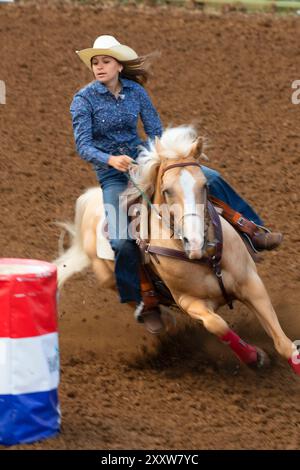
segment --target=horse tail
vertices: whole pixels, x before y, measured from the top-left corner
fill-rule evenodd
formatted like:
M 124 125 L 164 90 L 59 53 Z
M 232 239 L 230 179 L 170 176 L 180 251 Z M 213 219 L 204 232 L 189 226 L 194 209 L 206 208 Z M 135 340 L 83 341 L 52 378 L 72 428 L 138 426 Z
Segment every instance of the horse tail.
M 85 252 L 83 248 L 83 245 L 81 233 L 81 229 L 82 221 L 85 210 L 90 198 L 90 190 L 88 190 L 77 199 L 75 209 L 75 219 L 74 223 L 70 222 L 57 222 L 56 224 L 63 229 L 59 241 L 59 257 L 52 262 L 57 266 L 58 286 L 60 289 L 66 281 L 74 274 L 82 271 L 91 265 L 91 260 Z M 63 241 L 66 233 L 68 233 L 71 241 L 70 246 L 65 252 L 63 248 Z

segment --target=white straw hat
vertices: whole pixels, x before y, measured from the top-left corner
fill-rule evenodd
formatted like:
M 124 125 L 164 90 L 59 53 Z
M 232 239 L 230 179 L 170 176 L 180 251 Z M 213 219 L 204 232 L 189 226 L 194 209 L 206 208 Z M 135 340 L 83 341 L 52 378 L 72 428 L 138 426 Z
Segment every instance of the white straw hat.
M 129 47 L 118 42 L 115 37 L 108 35 L 103 35 L 96 38 L 92 48 L 84 49 L 76 52 L 80 58 L 91 71 L 92 69 L 91 64 L 91 60 L 93 56 L 100 55 L 105 55 L 110 56 L 120 61 L 124 61 L 133 60 L 138 58 L 138 56 L 134 50 Z

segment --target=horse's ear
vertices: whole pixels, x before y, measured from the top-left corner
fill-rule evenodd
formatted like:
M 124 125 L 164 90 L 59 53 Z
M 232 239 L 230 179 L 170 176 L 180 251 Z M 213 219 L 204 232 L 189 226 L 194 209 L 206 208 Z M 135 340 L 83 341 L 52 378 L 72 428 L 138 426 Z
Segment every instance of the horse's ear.
M 194 143 L 192 149 L 190 153 L 190 156 L 194 157 L 197 160 L 201 159 L 208 160 L 208 158 L 204 153 L 203 151 L 205 146 L 205 141 L 204 137 L 200 136 L 199 136 Z
M 199 136 L 194 142 L 189 153 L 189 157 L 195 158 L 196 159 L 200 156 L 202 152 L 203 142 L 203 138 Z

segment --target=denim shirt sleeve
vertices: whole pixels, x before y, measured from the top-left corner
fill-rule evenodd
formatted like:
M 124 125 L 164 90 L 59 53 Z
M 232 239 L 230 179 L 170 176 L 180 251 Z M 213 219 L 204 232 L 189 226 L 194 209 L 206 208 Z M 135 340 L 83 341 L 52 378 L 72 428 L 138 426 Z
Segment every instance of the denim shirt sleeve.
M 162 124 L 159 115 L 152 102 L 146 90 L 142 87 L 140 87 L 140 115 L 143 123 L 144 129 L 149 139 L 154 139 L 155 136 L 161 137 L 163 130 Z
M 109 167 L 107 163 L 110 156 L 110 154 L 101 151 L 95 147 L 93 143 L 92 124 L 92 108 L 88 100 L 78 94 L 73 100 L 70 108 L 72 119 L 73 128 L 77 151 L 83 159 L 99 167 L 107 168 Z

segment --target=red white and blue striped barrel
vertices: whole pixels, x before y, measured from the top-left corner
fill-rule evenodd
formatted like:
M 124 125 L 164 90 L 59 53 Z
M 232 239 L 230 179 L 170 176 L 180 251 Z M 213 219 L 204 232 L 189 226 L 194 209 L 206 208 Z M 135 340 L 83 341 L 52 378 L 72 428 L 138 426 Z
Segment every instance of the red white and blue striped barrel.
M 56 266 L 48 262 L 28 259 L 1 258 L 0 263 L 0 444 L 7 445 L 32 442 L 55 435 L 60 430 L 60 412 L 58 396 L 59 372 L 59 354 L 57 320 L 57 277 Z

